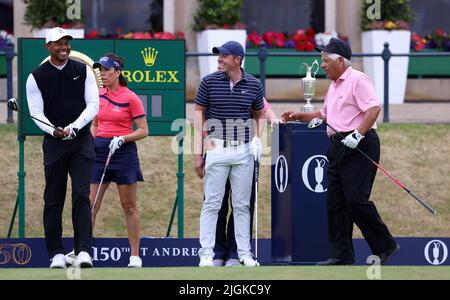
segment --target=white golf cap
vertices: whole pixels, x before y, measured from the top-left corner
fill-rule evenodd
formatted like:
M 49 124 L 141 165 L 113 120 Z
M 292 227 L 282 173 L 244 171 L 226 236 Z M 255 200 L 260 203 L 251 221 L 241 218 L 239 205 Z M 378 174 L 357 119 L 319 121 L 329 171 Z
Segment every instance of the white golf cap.
M 69 39 L 73 39 L 73 37 L 69 34 L 62 28 L 58 27 L 54 27 L 49 31 L 47 32 L 46 37 L 46 43 L 58 41 L 60 39 L 64 37 L 68 37 Z

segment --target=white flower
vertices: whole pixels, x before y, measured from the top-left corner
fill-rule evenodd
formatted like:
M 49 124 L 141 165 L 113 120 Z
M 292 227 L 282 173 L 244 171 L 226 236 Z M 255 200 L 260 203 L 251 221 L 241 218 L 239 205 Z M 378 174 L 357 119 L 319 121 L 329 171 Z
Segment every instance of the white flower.
M 315 35 L 315 39 L 316 45 L 320 46 L 324 46 L 328 44 L 331 38 L 338 38 L 338 35 L 336 31 L 331 31 L 333 32 L 327 32 L 319 33 Z

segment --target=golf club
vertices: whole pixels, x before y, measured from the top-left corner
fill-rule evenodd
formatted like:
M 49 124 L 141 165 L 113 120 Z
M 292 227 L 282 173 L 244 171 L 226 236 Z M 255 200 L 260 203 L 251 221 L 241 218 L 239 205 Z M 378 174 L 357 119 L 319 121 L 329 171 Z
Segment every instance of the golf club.
M 387 176 L 395 182 L 399 186 L 403 189 L 415 199 L 422 205 L 430 212 L 434 215 L 436 215 L 437 211 L 435 210 L 428 204 L 418 196 L 411 191 L 402 183 L 391 175 L 383 168 L 376 162 L 370 158 L 367 154 L 357 147 L 354 148 L 357 150 L 364 156 L 368 159 Z M 313 118 L 308 124 L 308 128 L 311 129 L 315 128 L 319 126 L 323 123 L 326 125 L 335 132 L 343 139 L 345 139 L 345 137 L 339 132 L 332 127 L 325 121 L 323 119 L 317 118 Z
M 112 151 L 110 150 L 106 161 L 102 176 L 97 190 L 93 205 L 92 204 L 91 213 L 92 214 L 95 208 L 95 207 L 98 197 L 101 187 L 103 181 L 105 176 L 106 170 L 109 164 L 110 160 L 112 156 Z
M 7 105 L 10 110 L 15 111 L 16 111 L 29 117 L 41 123 L 51 127 L 54 129 L 59 130 L 59 129 L 54 126 L 37 118 L 32 116 L 29 114 L 22 111 L 18 109 L 17 101 L 15 98 L 11 98 L 7 101 Z M 60 128 L 61 130 L 63 129 L 61 128 Z
M 259 161 L 256 159 L 254 162 L 254 167 L 255 187 L 255 201 L 254 206 L 255 224 L 255 257 L 257 260 L 258 256 L 258 186 L 259 166 Z M 259 265 L 258 261 L 256 265 Z

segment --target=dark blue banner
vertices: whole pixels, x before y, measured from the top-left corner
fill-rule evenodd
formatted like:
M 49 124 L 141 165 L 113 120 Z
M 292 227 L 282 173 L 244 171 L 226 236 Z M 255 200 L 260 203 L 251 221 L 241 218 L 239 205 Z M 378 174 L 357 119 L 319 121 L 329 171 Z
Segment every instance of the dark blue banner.
M 144 267 L 198 266 L 199 259 L 198 254 L 199 244 L 198 239 L 154 238 L 141 238 L 140 253 Z M 450 259 L 448 259 L 448 248 L 450 244 L 450 238 L 431 237 L 421 238 L 404 237 L 396 239 L 402 249 L 390 260 L 389 265 L 417 265 L 427 266 L 450 265 Z M 45 238 L 25 238 L 23 239 L 0 239 L 0 268 L 49 267 L 50 263 L 46 250 Z M 96 238 L 92 250 L 95 267 L 126 267 L 129 259 L 129 244 L 127 238 Z M 269 265 L 273 264 L 271 256 L 271 239 L 258 239 L 258 261 L 263 265 Z M 356 265 L 365 265 L 371 253 L 364 239 L 354 239 Z M 72 239 L 64 238 L 64 245 L 67 252 L 71 251 L 73 243 Z M 308 244 L 303 246 L 307 248 Z
M 271 190 L 272 224 L 272 260 L 282 263 L 307 263 L 312 264 L 328 259 L 329 250 L 326 201 L 328 161 L 326 155 L 329 142 L 324 125 L 314 129 L 308 129 L 307 123 L 291 122 L 293 123 L 275 125 L 272 137 L 272 144 L 278 144 L 278 151 L 272 151 L 272 169 L 271 176 L 272 186 Z

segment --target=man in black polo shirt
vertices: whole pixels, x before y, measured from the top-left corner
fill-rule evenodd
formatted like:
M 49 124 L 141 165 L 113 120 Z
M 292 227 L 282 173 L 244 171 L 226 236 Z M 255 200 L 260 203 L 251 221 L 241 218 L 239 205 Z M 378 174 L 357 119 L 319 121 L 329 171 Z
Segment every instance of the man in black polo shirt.
M 244 54 L 243 48 L 238 42 L 230 41 L 219 47 L 213 47 L 213 53 L 219 54 L 218 63 L 218 71 L 208 75 L 203 78 L 196 96 L 194 112 L 194 125 L 198 132 L 195 137 L 195 171 L 200 178 L 204 178 L 204 191 L 205 197 L 200 218 L 200 267 L 213 266 L 214 246 L 218 213 L 222 205 L 226 182 L 229 177 L 231 183 L 233 211 L 235 227 L 235 235 L 239 260 L 246 266 L 252 267 L 257 265 L 250 250 L 250 200 L 254 160 L 259 160 L 261 153 L 261 141 L 259 137 L 259 130 L 262 126 L 264 110 L 263 95 L 263 89 L 260 81 L 245 72 L 241 67 Z M 256 124 L 256 136 L 251 137 Z M 202 153 L 204 147 L 206 159 Z
M 92 236 L 92 228 L 89 197 L 90 178 L 94 159 L 94 142 L 90 130 L 90 123 L 98 111 L 98 91 L 94 75 L 86 65 L 68 58 L 71 50 L 69 40 L 73 39 L 63 28 L 55 27 L 47 33 L 45 46 L 50 54 L 50 59 L 41 65 L 29 75 L 26 85 L 27 98 L 30 114 L 38 119 L 54 125 L 56 129 L 39 122 L 34 121 L 45 133 L 43 144 L 45 179 L 46 184 L 44 194 L 44 224 L 45 236 L 48 254 L 52 262 L 49 268 L 65 268 L 66 262 L 62 240 L 62 214 L 65 201 L 68 173 L 71 177 L 72 187 L 72 221 L 74 229 L 74 251 L 78 256 L 76 264 L 81 267 L 93 267 L 92 260 L 90 256 Z

